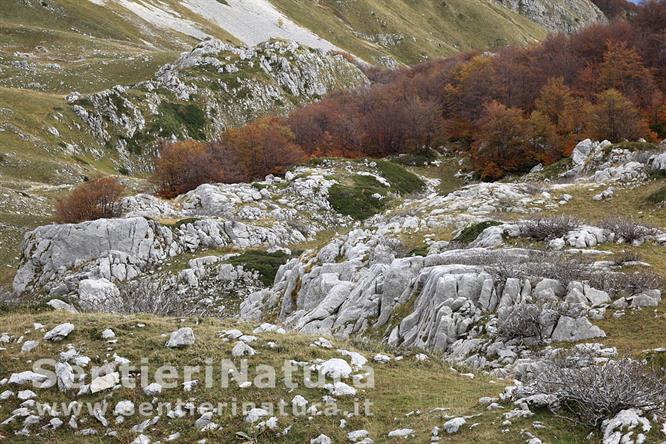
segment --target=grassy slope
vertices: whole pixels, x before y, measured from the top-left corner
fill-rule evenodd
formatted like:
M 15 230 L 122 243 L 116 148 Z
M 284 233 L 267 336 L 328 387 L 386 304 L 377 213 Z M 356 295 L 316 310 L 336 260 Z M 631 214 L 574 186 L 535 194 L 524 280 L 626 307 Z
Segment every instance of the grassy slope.
M 115 3 L 99 6 L 88 1 L 72 0 L 57 0 L 50 2 L 53 6 L 52 10 L 37 6 L 27 6 L 16 0 L 6 0 L 3 5 L 3 13 L 0 17 L 0 55 L 7 61 L 15 60 L 14 51 L 32 53 L 30 60 L 38 65 L 37 72 L 25 77 L 24 71 L 9 68 L 0 73 L 0 85 L 15 87 L 32 87 L 32 82 L 41 84 L 40 89 L 64 94 L 73 90 L 81 92 L 95 92 L 119 84 L 130 84 L 149 78 L 158 67 L 176 58 L 180 51 L 188 49 L 196 43 L 195 39 L 173 31 L 157 28 L 143 21 Z M 222 40 L 237 43 L 236 39 L 172 1 L 174 8 L 184 19 L 197 20 L 204 31 Z M 46 63 L 56 63 L 62 66 L 61 70 L 43 69 L 40 65 Z M 38 46 L 47 50 L 35 50 Z
M 420 62 L 425 59 L 452 55 L 461 51 L 483 48 L 491 48 L 508 43 L 523 45 L 544 37 L 543 29 L 527 19 L 485 0 L 449 0 L 445 2 L 437 0 L 394 0 L 390 2 L 379 0 L 348 1 L 324 0 L 317 2 L 304 2 L 297 0 L 271 0 L 279 9 L 302 26 L 315 30 L 318 34 L 342 48 L 369 61 L 373 61 L 380 55 L 387 52 L 401 62 L 411 64 Z M 397 46 L 381 48 L 358 33 L 367 35 L 396 34 L 406 37 Z
M 458 435 L 444 438 L 447 442 L 466 443 L 512 443 L 525 441 L 519 434 L 522 429 L 534 432 L 547 442 L 562 442 L 583 443 L 587 432 L 549 415 L 539 415 L 533 419 L 515 421 L 508 433 L 501 433 L 501 411 L 489 412 L 477 405 L 479 397 L 497 395 L 509 381 L 494 381 L 480 374 L 473 379 L 451 372 L 448 367 L 432 359 L 424 363 L 417 363 L 409 353 L 403 361 L 372 365 L 375 373 L 375 387 L 359 393 L 358 398 L 372 400 L 374 416 L 349 418 L 346 431 L 338 427 L 340 417 L 317 417 L 311 420 L 290 417 L 278 419 L 281 428 L 293 423 L 292 431 L 284 438 L 279 439 L 265 434 L 260 436 L 258 442 L 305 442 L 321 433 L 327 434 L 336 442 L 346 442 L 346 432 L 363 428 L 369 430 L 376 442 L 392 442 L 385 436 L 389 431 L 399 428 L 413 428 L 418 436 L 416 442 L 428 442 L 432 426 L 443 426 L 443 415 L 480 415 L 471 419 Z M 64 343 L 40 343 L 35 351 L 19 355 L 20 344 L 11 343 L 3 354 L 13 358 L 0 361 L 0 377 L 30 368 L 28 361 L 44 358 L 53 358 L 70 343 L 81 353 L 92 358 L 92 366 L 101 365 L 104 359 L 115 352 L 137 364 L 141 358 L 148 358 L 151 376 L 158 365 L 168 362 L 179 368 L 188 365 L 203 365 L 206 358 L 212 358 L 214 363 L 229 357 L 232 343 L 224 343 L 218 336 L 218 331 L 235 326 L 248 333 L 252 327 L 205 319 L 198 324 L 191 319 L 183 321 L 145 316 L 75 315 L 52 312 L 43 312 L 38 314 L 7 313 L 0 316 L 3 329 L 16 336 L 25 335 L 25 339 L 41 339 L 42 333 L 33 331 L 32 322 L 44 323 L 48 329 L 61 322 L 72 322 L 77 328 Z M 298 393 L 313 403 L 322 399 L 323 390 L 300 387 L 290 393 L 278 379 L 278 387 L 274 389 L 240 389 L 234 386 L 223 390 L 207 390 L 201 386 L 186 395 L 180 390 L 165 390 L 159 397 L 161 402 L 185 398 L 199 404 L 206 401 L 216 404 L 236 399 L 240 402 L 289 401 Z M 258 364 L 281 366 L 284 359 L 307 361 L 340 357 L 335 351 L 318 349 L 308 346 L 315 338 L 299 335 L 262 334 L 254 347 L 260 354 L 249 358 L 250 368 Z M 192 426 L 194 418 L 171 420 L 164 417 L 145 434 L 158 440 L 178 430 L 182 435 L 180 442 L 192 442 L 205 437 L 211 442 L 238 442 L 233 433 L 240 430 L 251 431 L 241 418 L 228 416 L 217 419 L 223 427 L 220 431 L 204 434 L 196 432 Z M 188 349 L 175 351 L 164 348 L 165 334 L 183 326 L 193 326 L 197 339 L 196 344 Z M 79 401 L 100 401 L 106 398 L 112 407 L 120 400 L 129 399 L 137 404 L 151 400 L 138 390 L 124 389 L 82 397 Z M 119 431 L 118 442 L 129 442 L 136 436 L 128 429 L 145 418 L 133 417 L 120 426 L 114 424 L 111 415 L 107 414 L 112 423 L 111 428 Z M 56 390 L 37 390 L 40 401 L 58 402 L 71 400 Z M 50 434 L 47 439 L 52 442 L 81 442 L 64 426 L 61 431 Z M 366 343 L 361 350 L 350 343 L 336 342 L 335 347 L 357 350 L 369 358 L 381 348 Z M 110 327 L 118 334 L 118 343 L 110 346 L 99 338 L 100 331 Z M 6 418 L 19 402 L 15 398 L 0 404 L 0 417 Z M 103 427 L 89 417 L 80 427 L 93 427 L 103 433 Z M 532 420 L 545 420 L 546 429 L 537 431 L 531 427 Z M 272 351 L 263 345 L 269 340 L 278 342 L 279 348 Z M 17 437 L 12 442 L 35 442 L 35 438 L 21 439 Z M 343 409 L 351 407 L 351 401 L 338 403 Z M 447 408 L 446 412 L 432 412 L 436 408 Z M 293 380 L 303 381 L 300 371 Z M 479 424 L 471 432 L 467 427 L 475 423 Z M 405 416 L 419 408 L 420 414 Z M 140 322 L 146 324 L 144 328 L 135 327 Z M 12 428 L 0 432 L 10 435 Z

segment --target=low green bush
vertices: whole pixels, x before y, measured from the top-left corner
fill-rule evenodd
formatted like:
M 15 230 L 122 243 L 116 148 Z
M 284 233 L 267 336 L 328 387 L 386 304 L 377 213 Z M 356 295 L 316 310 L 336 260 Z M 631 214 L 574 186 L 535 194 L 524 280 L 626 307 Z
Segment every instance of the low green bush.
M 232 265 L 236 266 L 240 265 L 249 270 L 253 270 L 259 273 L 261 282 L 267 287 L 272 285 L 280 266 L 284 265 L 292 257 L 283 252 L 268 253 L 260 250 L 249 250 L 237 256 L 232 257 L 227 261 Z
M 485 221 L 479 223 L 473 224 L 465 228 L 454 240 L 454 242 L 459 242 L 463 243 L 468 244 L 474 241 L 485 229 L 493 226 L 497 226 L 502 224 L 501 222 L 493 221 Z
M 205 132 L 206 118 L 205 113 L 197 106 L 193 104 L 182 104 L 167 102 L 163 102 L 158 109 L 159 114 L 155 120 L 151 123 L 151 130 L 155 130 L 160 137 L 171 137 L 172 133 L 178 136 L 184 136 L 185 131 L 190 138 L 197 140 L 205 140 L 206 136 Z

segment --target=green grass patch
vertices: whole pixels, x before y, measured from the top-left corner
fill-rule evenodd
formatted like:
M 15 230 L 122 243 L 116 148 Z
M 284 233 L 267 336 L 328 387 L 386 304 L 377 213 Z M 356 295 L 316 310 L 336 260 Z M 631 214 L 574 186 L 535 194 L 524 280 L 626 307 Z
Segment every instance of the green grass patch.
M 657 145 L 652 143 L 642 142 L 624 142 L 620 143 L 614 144 L 609 147 L 610 150 L 619 148 L 633 152 L 642 151 L 653 151 L 657 149 Z
M 666 202 L 666 186 L 663 187 L 647 196 L 645 200 L 649 204 L 656 205 L 660 205 Z
M 377 168 L 382 176 L 390 183 L 393 190 L 403 195 L 421 191 L 425 189 L 425 183 L 416 175 L 408 171 L 404 168 L 392 162 L 386 161 L 377 161 Z
M 386 206 L 385 200 L 372 197 L 377 191 L 376 187 L 365 188 L 358 186 L 353 187 L 337 184 L 329 188 L 329 194 L 328 199 L 333 209 L 342 214 L 350 216 L 356 220 L 364 220 L 377 214 L 383 211 Z M 377 184 L 376 180 L 372 179 Z
M 563 158 L 558 161 L 544 167 L 544 168 L 540 173 L 542 177 L 547 178 L 553 178 L 562 174 L 569 170 L 572 166 L 572 162 L 570 158 Z
M 205 132 L 206 118 L 205 113 L 197 106 L 193 104 L 180 104 L 168 102 L 163 102 L 158 109 L 159 115 L 151 126 L 162 137 L 169 137 L 173 134 L 182 137 L 186 135 L 196 140 L 205 140 L 206 136 Z
M 391 160 L 396 163 L 407 166 L 426 166 L 430 164 L 438 158 L 437 152 L 432 149 L 426 149 L 428 150 L 411 153 L 402 154 L 394 157 Z
M 227 261 L 235 266 L 240 265 L 247 269 L 257 271 L 260 275 L 261 282 L 266 286 L 272 285 L 278 270 L 280 266 L 285 264 L 289 260 L 291 256 L 281 252 L 268 253 L 260 250 L 250 250 L 231 258 Z

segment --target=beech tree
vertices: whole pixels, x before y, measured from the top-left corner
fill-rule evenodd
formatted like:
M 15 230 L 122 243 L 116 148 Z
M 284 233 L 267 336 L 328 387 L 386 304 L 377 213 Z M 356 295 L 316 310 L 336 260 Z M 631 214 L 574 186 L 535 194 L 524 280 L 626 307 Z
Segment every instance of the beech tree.
M 487 104 L 483 115 L 476 125 L 480 132 L 473 154 L 473 163 L 479 171 L 483 179 L 497 179 L 498 168 L 502 171 L 517 171 L 525 160 L 521 158 L 526 141 L 527 123 L 522 111 L 516 108 L 509 108 L 498 102 L 494 101 Z
M 607 49 L 598 70 L 597 82 L 599 90 L 606 90 L 613 89 L 617 90 L 627 97 L 632 98 L 635 104 L 645 107 L 649 105 L 656 86 L 652 74 L 644 65 L 641 57 L 635 49 L 628 47 L 625 42 L 619 42 L 607 41 Z
M 290 129 L 278 118 L 272 117 L 257 120 L 239 128 L 230 129 L 222 135 L 219 141 L 209 145 L 209 150 L 224 173 L 223 181 L 231 182 L 242 181 L 248 181 L 270 174 L 283 174 L 287 168 L 300 162 L 305 158 L 305 154 L 301 148 L 294 143 L 294 136 Z
M 571 132 L 574 128 L 574 120 L 572 115 L 575 102 L 572 92 L 564 83 L 564 77 L 551 78 L 541 90 L 538 97 L 535 102 L 535 109 L 541 113 L 551 121 L 556 127 L 560 134 L 565 134 Z
M 588 107 L 588 111 L 587 132 L 589 137 L 599 140 L 607 139 L 612 142 L 618 142 L 625 139 L 632 140 L 645 136 L 649 133 L 646 123 L 634 105 L 617 90 L 611 89 L 600 93 L 596 96 L 596 100 L 595 104 Z

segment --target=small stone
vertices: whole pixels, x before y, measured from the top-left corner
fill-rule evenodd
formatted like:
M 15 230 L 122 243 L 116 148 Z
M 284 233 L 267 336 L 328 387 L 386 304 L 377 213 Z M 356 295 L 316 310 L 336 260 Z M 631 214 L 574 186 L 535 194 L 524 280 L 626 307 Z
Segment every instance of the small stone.
M 104 329 L 106 330 L 102 331 L 101 336 L 102 339 L 107 340 L 113 339 L 116 337 L 115 332 L 111 329 Z
M 326 436 L 328 435 L 321 434 L 319 436 L 315 438 L 310 440 L 310 444 L 332 444 L 333 442 L 330 437 Z
M 28 353 L 35 349 L 38 346 L 39 342 L 34 340 L 30 340 L 23 343 L 21 348 L 21 352 L 24 353 Z
M 25 385 L 29 383 L 36 384 L 43 382 L 48 378 L 44 375 L 40 374 L 30 371 L 25 371 L 18 373 L 13 373 L 10 377 L 8 383 L 16 385 Z
M 190 346 L 195 343 L 195 337 L 192 329 L 188 327 L 184 327 L 170 334 L 170 339 L 166 342 L 166 347 L 173 348 L 180 348 Z
M 332 349 L 333 347 L 332 343 L 326 339 L 321 337 L 312 343 L 313 346 L 325 349 Z
M 152 383 L 144 388 L 143 390 L 146 395 L 151 397 L 158 396 L 162 391 L 162 387 L 160 384 L 156 383 Z
M 394 430 L 388 433 L 388 437 L 404 438 L 405 439 L 409 437 L 415 437 L 414 430 L 412 429 L 404 428 L 406 429 L 400 429 Z
M 367 430 L 361 429 L 363 430 L 358 430 L 350 432 L 347 435 L 348 440 L 352 442 L 357 442 L 365 439 L 369 437 L 369 433 Z
M 57 326 L 50 331 L 45 334 L 44 339 L 55 342 L 60 341 L 67 337 L 75 328 L 73 324 L 69 323 L 64 323 Z
M 33 391 L 29 390 L 18 391 L 17 397 L 19 400 L 24 401 L 36 398 L 37 396 Z
M 130 416 L 134 414 L 135 406 L 133 402 L 129 400 L 122 400 L 124 401 L 119 401 L 116 405 L 114 409 L 114 416 Z
M 390 362 L 391 358 L 389 356 L 382 354 L 376 354 L 373 358 L 373 360 L 374 362 L 386 364 L 386 363 Z
M 253 408 L 247 413 L 245 418 L 245 422 L 251 423 L 255 423 L 256 422 L 263 417 L 268 416 L 269 412 L 264 409 L 260 408 Z
M 335 379 L 340 379 L 347 378 L 351 375 L 352 371 L 351 367 L 345 360 L 337 358 L 332 358 L 322 363 L 318 368 L 319 374 Z
M 233 357 L 254 356 L 257 352 L 251 347 L 243 342 L 240 341 L 236 343 L 231 352 Z
M 90 385 L 90 392 L 93 394 L 106 390 L 113 388 L 120 380 L 120 376 L 118 372 L 114 372 L 103 376 L 95 378 Z
M 459 418 L 454 418 L 444 423 L 444 427 L 445 431 L 449 434 L 454 434 L 458 432 L 461 426 L 465 424 L 466 420 L 461 417 L 457 417 Z
M 151 442 L 150 438 L 148 436 L 141 434 L 133 441 L 132 442 L 131 444 L 150 444 Z

